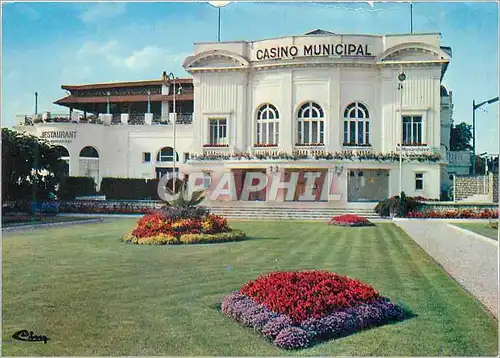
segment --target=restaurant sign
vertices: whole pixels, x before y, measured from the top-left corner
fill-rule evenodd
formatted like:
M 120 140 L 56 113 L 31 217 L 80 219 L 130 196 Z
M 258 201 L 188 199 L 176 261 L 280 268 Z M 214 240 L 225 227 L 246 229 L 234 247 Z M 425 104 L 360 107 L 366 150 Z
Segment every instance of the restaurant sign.
M 43 131 L 41 135 L 41 138 L 46 140 L 52 143 L 71 143 L 73 138 L 74 139 L 75 139 L 77 135 L 77 131 Z

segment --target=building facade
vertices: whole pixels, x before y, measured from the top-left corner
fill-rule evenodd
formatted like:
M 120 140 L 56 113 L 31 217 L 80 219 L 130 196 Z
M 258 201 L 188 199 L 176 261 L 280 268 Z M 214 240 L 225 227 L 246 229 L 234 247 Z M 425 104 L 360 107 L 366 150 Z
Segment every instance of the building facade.
M 296 182 L 293 194 L 284 184 L 271 199 L 269 186 L 252 193 L 244 200 L 275 201 L 300 201 L 312 183 L 312 195 L 307 195 L 309 201 L 325 201 L 333 206 L 368 205 L 404 190 L 407 195 L 439 198 L 447 175 L 447 162 L 452 111 L 451 97 L 441 84 L 451 58 L 451 49 L 440 45 L 440 34 L 364 35 L 343 35 L 317 30 L 304 35 L 250 42 L 195 43 L 193 55 L 184 60 L 184 68 L 192 75 L 191 79 L 172 80 L 164 74 L 162 80 L 62 87 L 72 94 L 55 102 L 70 109 L 66 115 L 45 114 L 43 118 L 19 118 L 24 124 L 16 129 L 31 132 L 65 148 L 70 175 L 92 175 L 98 183 L 103 177 L 124 177 L 147 178 L 158 177 L 175 169 L 185 173 L 209 172 L 213 183 L 220 182 L 221 174 L 231 173 L 233 179 L 227 184 L 236 187 L 237 197 L 220 195 L 216 200 L 235 200 L 240 198 L 245 181 L 256 173 L 285 182 Z M 326 186 L 329 190 L 326 194 L 320 189 Z

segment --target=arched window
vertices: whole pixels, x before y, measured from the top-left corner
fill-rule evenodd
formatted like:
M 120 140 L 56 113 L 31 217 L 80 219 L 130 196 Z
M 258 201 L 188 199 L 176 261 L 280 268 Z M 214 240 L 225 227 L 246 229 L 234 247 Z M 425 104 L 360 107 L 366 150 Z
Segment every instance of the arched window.
M 343 145 L 349 146 L 364 145 L 370 145 L 370 140 L 369 134 L 370 132 L 369 113 L 366 107 L 361 103 L 355 102 L 348 105 L 344 112 L 344 136 Z
M 70 162 L 70 155 L 68 149 L 60 145 L 58 145 L 54 148 L 61 160 L 65 161 L 66 164 L 64 168 L 66 176 L 67 174 L 68 176 L 70 172 L 69 168 Z
M 173 148 L 169 147 L 163 147 L 157 154 L 156 162 L 173 162 L 174 158 L 174 154 Z M 176 162 L 179 162 L 179 156 L 177 152 L 176 155 Z
M 297 144 L 302 145 L 324 145 L 324 112 L 320 105 L 313 102 L 309 102 L 301 106 L 298 112 L 297 131 Z
M 260 107 L 257 113 L 257 122 L 256 145 L 278 145 L 279 139 L 279 113 L 275 106 L 271 104 L 265 104 Z
M 86 146 L 80 151 L 79 156 L 79 175 L 81 176 L 92 177 L 97 185 L 99 186 L 100 182 L 99 173 L 99 154 L 96 148 L 92 146 Z
M 80 152 L 80 158 L 99 158 L 99 156 L 98 152 L 96 148 L 91 146 L 85 146 Z

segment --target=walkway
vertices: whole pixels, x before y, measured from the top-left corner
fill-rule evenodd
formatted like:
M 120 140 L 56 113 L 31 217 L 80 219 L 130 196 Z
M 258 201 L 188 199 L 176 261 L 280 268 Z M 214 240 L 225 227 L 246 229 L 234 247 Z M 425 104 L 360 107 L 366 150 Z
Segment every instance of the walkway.
M 481 302 L 498 319 L 498 245 L 497 241 L 484 238 L 455 229 L 448 224 L 453 221 L 441 220 L 396 219 L 394 222 L 409 234 L 417 244 L 421 247 L 432 257 L 458 282 Z

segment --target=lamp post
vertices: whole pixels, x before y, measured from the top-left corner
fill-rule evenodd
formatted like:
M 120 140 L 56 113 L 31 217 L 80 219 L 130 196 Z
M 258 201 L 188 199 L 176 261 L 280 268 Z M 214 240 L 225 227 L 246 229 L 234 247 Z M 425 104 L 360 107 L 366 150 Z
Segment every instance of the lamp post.
M 473 147 L 472 152 L 473 150 L 472 157 L 472 176 L 476 176 L 475 161 L 475 132 L 476 128 L 475 121 L 475 111 L 481 107 L 487 104 L 491 104 L 497 102 L 499 99 L 499 97 L 496 97 L 489 100 L 476 104 L 475 100 L 473 100 L 473 106 L 472 104 L 473 114 L 473 125 L 472 123 L 473 129 L 473 133 L 472 137 L 473 143 Z
M 406 79 L 406 75 L 401 66 L 401 71 L 399 75 L 398 76 L 399 86 L 398 84 L 398 89 L 400 92 L 400 116 L 399 121 L 401 125 L 401 131 L 400 136 L 401 140 L 400 149 L 399 175 L 399 195 L 401 195 L 402 189 L 402 169 L 403 159 L 402 155 L 403 149 L 403 122 L 402 117 L 403 119 L 402 112 L 403 90 L 403 83 Z
M 221 7 L 227 6 L 232 1 L 209 1 L 208 3 L 218 9 L 218 40 L 216 41 L 220 42 L 221 24 Z
M 147 91 L 147 113 L 151 113 L 150 108 L 150 99 L 151 91 L 149 88 Z
M 37 113 L 38 101 L 38 92 L 35 92 L 35 115 L 39 114 Z
M 176 173 L 176 161 L 177 157 L 176 146 L 176 124 L 177 120 L 176 111 L 176 95 L 177 93 L 175 85 L 179 80 L 178 76 L 177 78 L 173 73 L 171 73 L 166 77 L 171 80 L 172 80 L 173 86 L 173 118 L 174 116 L 173 125 L 173 169 L 174 175 L 173 184 L 172 188 L 175 195 L 176 186 L 176 182 L 177 178 Z M 180 94 L 182 90 L 182 88 L 179 83 L 179 87 L 178 89 Z
M 110 91 L 107 91 L 107 114 L 110 114 L 110 93 L 111 95 Z

